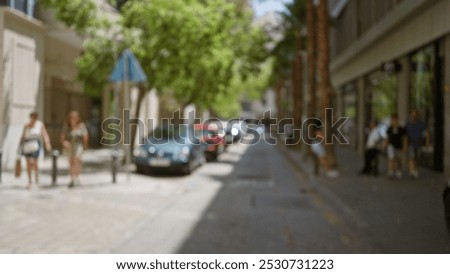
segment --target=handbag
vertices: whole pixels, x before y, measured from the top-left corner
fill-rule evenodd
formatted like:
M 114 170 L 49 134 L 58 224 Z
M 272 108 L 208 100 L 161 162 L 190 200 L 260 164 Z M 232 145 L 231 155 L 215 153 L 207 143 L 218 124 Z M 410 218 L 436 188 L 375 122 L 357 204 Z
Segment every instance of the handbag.
M 21 176 L 21 161 L 20 157 L 17 157 L 15 165 L 15 177 L 17 177 L 17 178 Z
M 40 150 L 39 142 L 36 140 L 28 140 L 30 141 L 25 141 L 24 145 L 23 143 L 22 152 L 24 154 L 31 154 L 35 153 Z

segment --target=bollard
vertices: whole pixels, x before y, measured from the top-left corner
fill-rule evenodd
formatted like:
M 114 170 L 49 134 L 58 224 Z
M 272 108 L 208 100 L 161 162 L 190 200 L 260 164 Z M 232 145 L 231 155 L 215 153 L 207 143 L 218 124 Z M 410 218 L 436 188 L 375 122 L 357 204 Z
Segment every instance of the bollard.
M 320 171 L 320 159 L 315 155 L 313 155 L 314 159 L 314 175 L 319 175 Z
M 58 172 L 57 161 L 60 154 L 58 150 L 53 150 L 51 154 L 52 156 L 52 185 L 54 188 L 57 184 L 57 174 Z
M 3 151 L 4 150 L 0 149 L 0 184 L 2 181 L 2 155 Z
M 113 150 L 112 155 L 112 183 L 116 183 L 117 182 L 117 178 L 118 160 L 118 152 L 117 150 Z

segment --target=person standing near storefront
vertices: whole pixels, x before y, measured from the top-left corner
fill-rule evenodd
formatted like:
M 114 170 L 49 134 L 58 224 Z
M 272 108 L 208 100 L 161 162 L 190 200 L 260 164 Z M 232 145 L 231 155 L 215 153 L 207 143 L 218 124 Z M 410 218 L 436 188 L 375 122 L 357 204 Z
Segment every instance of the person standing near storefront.
M 365 155 L 365 163 L 364 167 L 360 172 L 360 174 L 369 174 L 378 175 L 378 163 L 379 145 L 383 143 L 383 139 L 381 135 L 377 126 L 378 125 L 377 121 L 373 120 L 369 123 L 369 129 L 368 127 L 369 132 L 366 144 Z
M 316 139 L 312 140 L 311 146 L 311 150 L 325 171 L 325 173 L 326 177 L 331 178 L 335 178 L 339 177 L 339 173 L 337 170 L 333 169 L 327 157 L 326 153 L 325 146 L 323 143 L 325 136 L 321 129 L 322 128 L 316 128 L 315 131 L 315 138 Z
M 392 179 L 395 175 L 398 179 L 402 177 L 402 165 L 401 161 L 403 152 L 405 152 L 407 148 L 407 141 L 406 132 L 405 128 L 401 127 L 399 123 L 399 118 L 397 114 L 393 114 L 391 117 L 391 122 L 390 126 L 387 131 L 387 145 L 388 167 L 388 176 Z
M 24 157 L 25 155 L 27 167 L 28 182 L 27 189 L 30 189 L 32 186 L 32 174 L 34 171 L 35 183 L 38 184 L 39 182 L 39 173 L 38 160 L 42 146 L 43 141 L 45 148 L 49 153 L 51 150 L 51 146 L 49 137 L 44 124 L 38 120 L 38 113 L 33 111 L 30 115 L 30 120 L 24 127 L 20 142 L 19 150 Z
M 71 111 L 68 116 L 66 125 L 63 129 L 60 139 L 63 146 L 68 155 L 69 159 L 69 168 L 71 180 L 69 187 L 73 187 L 75 184 L 79 184 L 79 177 L 81 172 L 82 162 L 81 157 L 84 150 L 87 149 L 88 143 L 88 132 L 85 124 L 81 122 L 80 114 L 76 111 Z
M 408 164 L 409 168 L 410 176 L 414 178 L 418 178 L 419 174 L 417 168 L 417 158 L 421 148 L 424 143 L 426 147 L 430 146 L 430 136 L 429 132 L 425 123 L 419 120 L 419 114 L 417 110 L 413 109 L 410 113 L 410 118 L 406 125 L 406 129 L 408 140 Z

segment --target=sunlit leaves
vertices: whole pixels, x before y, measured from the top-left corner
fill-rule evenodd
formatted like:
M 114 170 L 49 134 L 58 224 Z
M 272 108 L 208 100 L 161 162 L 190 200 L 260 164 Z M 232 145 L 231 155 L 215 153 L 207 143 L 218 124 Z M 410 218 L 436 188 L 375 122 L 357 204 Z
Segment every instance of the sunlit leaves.
M 170 91 L 181 107 L 191 103 L 205 109 L 212 109 L 224 115 L 228 115 L 238 109 L 240 99 L 245 92 L 256 98 L 265 88 L 255 82 L 265 83 L 260 77 L 262 65 L 267 56 L 264 46 L 267 41 L 266 35 L 252 24 L 252 14 L 241 1 L 215 0 L 129 0 L 121 8 L 120 21 L 110 22 L 102 18 L 93 0 L 42 0 L 42 5 L 53 9 L 57 18 L 86 38 L 84 53 L 76 62 L 79 78 L 84 84 L 86 93 L 97 97 L 108 83 L 107 78 L 114 65 L 114 59 L 125 47 L 130 47 L 140 62 L 148 77 L 148 85 L 157 89 L 161 93 Z M 229 105 L 229 111 L 223 111 L 223 105 Z

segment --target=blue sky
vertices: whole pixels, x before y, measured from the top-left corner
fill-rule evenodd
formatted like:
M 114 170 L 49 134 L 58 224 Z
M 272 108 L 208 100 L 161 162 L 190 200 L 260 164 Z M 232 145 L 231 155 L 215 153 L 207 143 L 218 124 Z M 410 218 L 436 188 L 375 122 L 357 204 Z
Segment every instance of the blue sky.
M 284 7 L 284 3 L 287 3 L 292 1 L 290 0 L 252 0 L 254 9 L 255 9 L 256 16 L 260 16 L 265 14 L 266 12 L 273 11 L 279 11 L 283 9 Z

